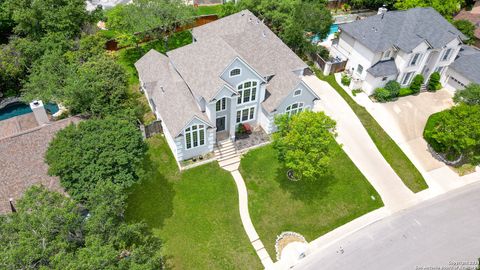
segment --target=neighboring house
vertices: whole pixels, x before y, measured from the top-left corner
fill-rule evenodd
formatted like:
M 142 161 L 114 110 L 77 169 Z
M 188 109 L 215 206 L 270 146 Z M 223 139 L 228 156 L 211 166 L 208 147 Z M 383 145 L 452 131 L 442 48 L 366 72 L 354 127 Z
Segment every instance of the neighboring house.
M 471 83 L 475 83 L 480 84 L 480 49 L 473 47 L 464 45 L 458 55 L 454 62 L 450 65 L 446 71 L 442 82 L 445 86 L 447 88 L 451 90 L 462 89 L 466 86 Z
M 438 71 L 443 75 L 445 69 L 453 62 L 459 51 L 463 41 L 466 37 L 432 8 L 415 8 L 403 11 L 391 11 L 381 10 L 377 15 L 361 20 L 339 26 L 341 33 L 337 44 L 332 46 L 331 54 L 347 60 L 346 71 L 352 74 L 352 82 L 350 86 L 352 89 L 361 88 L 368 94 L 372 94 L 376 88 L 383 87 L 389 80 L 396 80 L 403 86 L 408 86 L 415 75 L 422 74 L 426 81 L 432 72 Z
M 464 10 L 460 11 L 454 18 L 454 20 L 467 20 L 474 24 L 476 28 L 474 33 L 475 39 L 475 46 L 479 47 L 480 49 L 480 1 L 476 1 L 472 9 L 473 10 L 468 11 Z
M 248 10 L 240 12 L 205 25 L 192 29 L 194 43 L 171 51 L 164 55 L 154 50 L 150 51 L 135 63 L 142 87 L 157 118 L 161 120 L 166 139 L 177 161 L 185 160 L 211 152 L 217 141 L 228 139 L 233 140 L 239 124 L 247 123 L 256 128 L 260 127 L 267 133 L 275 132 L 274 115 L 286 113 L 293 114 L 313 107 L 314 100 L 319 98 L 303 81 L 302 77 L 307 65 L 280 40 L 276 35 Z

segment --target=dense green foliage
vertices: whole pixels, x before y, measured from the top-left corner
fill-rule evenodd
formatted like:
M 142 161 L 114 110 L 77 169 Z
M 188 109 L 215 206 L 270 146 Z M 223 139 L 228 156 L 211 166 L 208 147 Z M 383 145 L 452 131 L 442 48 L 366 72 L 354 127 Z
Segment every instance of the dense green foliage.
M 400 83 L 394 80 L 390 80 L 392 81 L 387 82 L 384 88 L 390 93 L 390 97 L 393 98 L 397 97 L 400 91 L 401 87 Z
M 242 0 L 237 3 L 234 9 L 231 4 L 224 5 L 221 15 L 228 15 L 246 9 L 251 11 L 262 20 L 293 50 L 299 54 L 315 51 L 315 47 L 306 39 L 305 34 L 307 32 L 318 34 L 323 38 L 329 33 L 330 26 L 332 22 L 332 17 L 329 10 L 326 7 L 326 1 L 290 0 L 281 1 L 271 0 Z
M 127 120 L 111 117 L 105 119 L 91 120 L 81 122 L 77 125 L 72 125 L 58 132 L 55 138 L 51 142 L 46 154 L 46 161 L 49 166 L 49 173 L 60 177 L 61 184 L 73 198 L 83 200 L 94 190 L 98 183 L 105 182 L 115 183 L 123 187 L 128 187 L 138 180 L 137 167 L 141 161 L 146 150 L 142 137 L 136 126 Z
M 238 210 L 238 194 L 235 182 L 230 173 L 220 168 L 217 162 L 213 162 L 187 170 L 179 171 L 176 161 L 166 141 L 164 136 L 158 135 L 147 139 L 148 152 L 141 166 L 143 172 L 140 176 L 139 184 L 133 185 L 128 200 L 128 207 L 126 213 L 127 220 L 131 222 L 144 220 L 152 231 L 162 239 L 164 243 L 163 252 L 167 269 L 196 269 L 200 270 L 223 269 L 261 269 L 261 263 L 250 243 L 243 227 Z
M 123 37 L 137 43 L 142 39 L 147 36 L 167 39 L 177 27 L 184 26 L 193 22 L 195 13 L 193 7 L 186 5 L 184 1 L 178 0 L 135 0 L 132 4 L 126 5 L 118 5 L 110 10 L 106 14 L 108 28 L 127 35 Z
M 472 105 L 460 104 L 448 110 L 443 111 L 434 115 L 429 120 L 424 131 L 424 137 L 429 144 L 438 152 L 446 154 L 447 158 L 454 160 L 463 154 L 463 160 L 474 165 L 480 164 L 480 120 L 480 105 Z
M 397 0 L 350 0 L 349 3 L 355 8 L 368 8 L 373 9 L 375 10 L 384 5 L 385 5 L 390 8 L 390 6 L 391 8 L 396 1 Z
M 454 22 L 453 20 L 453 25 L 466 36 L 468 37 L 468 41 L 463 41 L 468 44 L 473 44 L 475 41 L 475 32 L 476 26 L 471 22 L 467 20 L 455 20 Z
M 417 93 L 419 92 L 414 92 L 413 90 L 408 87 L 403 87 L 405 88 L 401 88 L 399 93 L 399 97 L 402 97 L 410 95 Z
M 410 90 L 414 93 L 419 93 L 422 85 L 424 81 L 424 77 L 420 74 L 417 74 L 413 79 L 410 85 Z
M 460 10 L 461 6 L 465 3 L 465 0 L 397 0 L 394 6 L 398 9 L 403 10 L 418 7 L 432 7 L 442 15 L 449 19 L 456 13 Z
M 351 81 L 351 77 L 345 74 L 342 74 L 341 81 L 342 85 L 349 87 L 348 86 L 350 85 Z
M 438 90 L 442 88 L 440 81 L 441 76 L 440 76 L 439 72 L 433 72 L 430 76 L 427 86 L 427 89 L 430 91 L 434 91 Z
M 408 187 L 414 192 L 418 192 L 427 188 L 428 187 L 423 177 L 415 166 L 400 148 L 368 112 L 366 109 L 354 101 L 351 97 L 337 82 L 333 75 L 328 76 L 324 76 L 317 70 L 315 70 L 316 75 L 320 78 L 328 82 L 343 98 L 349 105 L 358 117 L 382 155 L 405 184 Z
M 313 180 L 328 173 L 329 166 L 332 155 L 330 151 L 330 146 L 334 141 L 336 122 L 321 112 L 305 111 L 291 116 L 285 114 L 278 116 L 275 121 L 278 131 L 273 134 L 273 143 L 279 154 L 279 159 L 286 164 L 284 165 L 289 169 L 293 170 L 296 174 L 301 176 L 308 180 Z
M 18 212 L 0 216 L 0 265 L 6 269 L 162 269 L 162 262 L 159 252 L 161 246 L 159 240 L 151 235 L 143 223 L 124 223 L 125 196 L 122 190 L 112 185 L 99 186 L 91 196 L 93 198 L 86 206 L 90 214 L 86 216 L 83 207 L 79 206 L 74 200 L 56 192 L 49 191 L 42 187 L 34 186 L 28 189 L 16 206 Z
M 454 102 L 459 103 L 464 103 L 470 105 L 480 105 L 480 84 L 477 84 L 473 83 L 468 85 L 465 89 L 461 90 L 457 90 L 453 98 Z
M 285 231 L 291 231 L 300 232 L 309 242 L 334 229 L 383 205 L 381 198 L 375 190 L 337 143 L 333 141 L 329 147 L 332 154 L 329 167 L 330 173 L 320 177 L 313 181 L 291 181 L 287 176 L 287 170 L 284 163 L 277 159 L 278 153 L 271 145 L 251 150 L 241 158 L 240 170 L 248 190 L 249 210 L 254 226 L 271 257 L 275 259 L 275 241 L 277 236 Z
M 390 100 L 391 100 L 391 96 L 389 91 L 387 89 L 383 88 L 376 88 L 373 95 L 377 101 L 382 102 L 386 102 Z
M 401 86 L 397 81 L 394 80 L 388 81 L 385 86 L 386 87 L 375 89 L 373 96 L 374 96 L 376 100 L 380 102 L 384 102 L 397 98 L 399 95 L 401 90 Z

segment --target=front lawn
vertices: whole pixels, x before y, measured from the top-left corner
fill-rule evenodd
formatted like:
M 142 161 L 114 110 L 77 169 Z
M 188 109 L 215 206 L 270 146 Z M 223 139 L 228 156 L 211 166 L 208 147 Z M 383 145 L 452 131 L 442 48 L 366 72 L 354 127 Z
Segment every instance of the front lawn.
M 205 15 L 219 15 L 222 9 L 222 5 L 220 4 L 218 5 L 214 5 L 198 6 L 195 10 L 196 15 L 200 16 Z
M 140 184 L 134 187 L 128 201 L 127 220 L 144 220 L 158 237 L 162 239 L 164 244 L 163 251 L 169 267 L 176 269 L 261 269 L 261 264 L 245 233 L 239 215 L 237 190 L 233 179 L 229 173 L 219 168 L 218 163 L 212 163 L 181 172 L 178 169 L 172 154 L 164 138 L 159 135 L 148 140 L 149 149 L 148 155 L 143 164 L 143 171 Z
M 286 176 L 286 170 L 278 160 L 276 150 L 270 145 L 250 151 L 242 158 L 240 168 L 241 173 L 246 182 L 249 196 L 249 211 L 256 229 L 269 254 L 275 259 L 275 240 L 277 235 L 284 231 L 294 231 L 303 235 L 307 241 L 313 240 L 343 224 L 384 205 L 379 195 L 343 151 L 337 143 L 331 145 L 334 154 L 330 165 L 332 174 L 310 182 L 301 180 L 297 182 L 290 181 Z M 370 197 L 375 196 L 375 201 Z
M 336 81 L 334 75 L 324 76 L 316 72 L 319 78 L 329 83 L 344 99 L 355 113 L 367 131 L 369 135 L 385 159 L 408 188 L 414 192 L 418 192 L 428 188 L 424 178 L 415 166 L 401 149 L 368 112 L 365 108 L 356 103 L 350 96 Z

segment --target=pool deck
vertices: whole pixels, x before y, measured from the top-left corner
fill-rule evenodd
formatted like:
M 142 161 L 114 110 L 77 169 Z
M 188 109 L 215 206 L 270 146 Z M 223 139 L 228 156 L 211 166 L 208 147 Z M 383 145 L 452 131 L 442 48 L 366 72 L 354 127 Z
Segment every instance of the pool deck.
M 38 127 L 38 124 L 33 113 L 29 113 L 22 115 L 18 116 L 1 121 L 0 122 L 0 139 L 2 138 L 9 137 L 22 132 Z

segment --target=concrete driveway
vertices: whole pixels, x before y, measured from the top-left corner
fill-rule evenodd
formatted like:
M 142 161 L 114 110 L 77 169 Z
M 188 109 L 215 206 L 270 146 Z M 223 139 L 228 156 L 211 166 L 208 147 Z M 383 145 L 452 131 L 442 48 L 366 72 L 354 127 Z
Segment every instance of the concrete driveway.
M 426 123 L 430 115 L 454 106 L 451 93 L 446 90 L 441 90 L 433 93 L 429 92 L 422 93 L 416 96 L 411 96 L 403 97 L 394 102 L 382 103 L 373 103 L 371 109 L 377 121 L 381 122 L 382 126 L 392 137 L 399 145 L 404 144 L 406 148 L 412 152 L 421 167 L 427 172 L 443 167 L 443 163 L 435 159 L 430 153 L 427 148 L 427 144 L 423 138 L 423 131 Z

